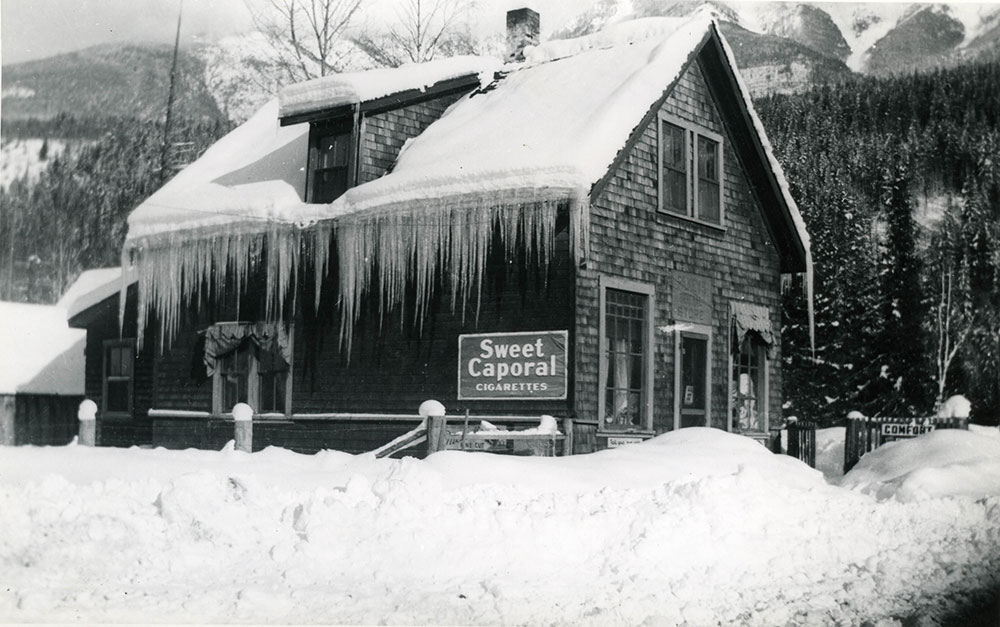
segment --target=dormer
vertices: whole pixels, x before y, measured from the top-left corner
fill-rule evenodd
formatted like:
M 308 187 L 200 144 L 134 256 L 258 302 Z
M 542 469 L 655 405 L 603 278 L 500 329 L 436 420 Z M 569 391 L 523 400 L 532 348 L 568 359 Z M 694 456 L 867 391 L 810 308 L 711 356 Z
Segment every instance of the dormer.
M 492 79 L 500 61 L 484 57 L 462 56 L 427 63 L 356 73 L 336 74 L 293 85 L 283 89 L 279 96 L 279 116 L 281 126 L 309 123 L 309 150 L 306 171 L 305 202 L 315 204 L 331 203 L 352 187 L 379 177 L 389 170 L 406 141 L 418 135 L 441 116 L 445 109 L 461 97 L 481 85 L 481 78 Z

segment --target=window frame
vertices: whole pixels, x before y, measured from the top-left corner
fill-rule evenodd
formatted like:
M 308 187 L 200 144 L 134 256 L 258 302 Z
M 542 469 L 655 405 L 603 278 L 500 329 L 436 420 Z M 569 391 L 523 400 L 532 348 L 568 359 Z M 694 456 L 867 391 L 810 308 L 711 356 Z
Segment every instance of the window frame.
M 357 149 L 359 131 L 358 133 L 357 114 L 316 121 L 310 124 L 309 145 L 306 173 L 306 202 L 313 204 L 319 203 L 324 204 L 332 202 L 337 198 L 329 200 L 316 200 L 317 188 L 316 184 L 320 151 L 319 144 L 321 138 L 332 135 L 345 135 L 347 139 L 347 157 L 345 191 L 357 185 L 357 164 L 358 160 Z
M 655 285 L 637 281 L 599 274 L 598 377 L 598 432 L 614 434 L 625 433 L 653 433 L 655 365 L 654 359 L 655 349 L 654 325 L 656 314 Z M 644 370 L 642 377 L 643 388 L 640 399 L 641 420 L 639 426 L 622 429 L 608 428 L 605 421 L 606 417 L 605 411 L 607 396 L 606 381 L 608 374 L 606 339 L 607 323 L 607 292 L 610 289 L 642 295 L 646 298 L 645 321 L 643 328 L 643 345 L 644 353 L 642 361 Z
M 132 418 L 134 414 L 134 393 L 136 358 L 136 338 L 121 338 L 119 339 L 104 340 L 102 344 L 101 378 L 102 382 L 101 412 L 102 418 Z M 127 411 L 108 410 L 108 382 L 127 381 Z M 109 377 L 108 370 L 109 366 L 108 353 L 109 349 L 120 349 L 129 348 L 125 353 L 129 356 L 130 364 L 129 370 L 130 376 L 115 375 Z
M 249 351 L 249 365 L 247 375 L 247 403 L 254 411 L 254 416 L 269 417 L 286 417 L 292 414 L 293 371 L 294 365 L 294 325 L 288 329 L 289 347 L 289 362 L 285 377 L 284 400 L 282 411 L 270 411 L 262 412 L 260 407 L 261 389 L 260 358 L 253 349 L 252 342 L 236 351 L 245 350 Z M 222 416 L 232 416 L 232 407 L 224 407 L 224 376 L 222 362 L 227 356 L 219 359 L 220 362 L 212 376 L 212 414 Z
M 682 428 L 683 411 L 681 402 L 683 381 L 682 354 L 681 346 L 683 337 L 692 337 L 706 340 L 705 377 L 705 424 L 696 426 L 712 427 L 712 373 L 713 339 L 712 326 L 694 323 L 678 323 L 674 331 L 674 392 L 673 415 L 673 429 L 678 430 Z
M 758 414 L 762 416 L 762 430 L 756 430 L 740 431 L 734 421 L 733 411 L 735 407 L 732 390 L 734 383 L 733 377 L 736 372 L 736 365 L 735 357 L 738 353 L 739 345 L 734 345 L 738 340 L 735 331 L 735 317 L 730 317 L 729 338 L 728 378 L 729 390 L 727 397 L 727 431 L 732 432 L 750 434 L 769 433 L 770 426 L 769 421 L 770 397 L 769 380 L 770 360 L 768 356 L 766 344 L 762 341 L 754 347 L 759 355 L 760 388 L 761 392 L 759 402 Z
M 724 168 L 725 148 L 723 136 L 706 128 L 674 115 L 662 111 L 658 113 L 656 131 L 657 137 L 656 170 L 657 184 L 657 213 L 679 218 L 717 229 L 726 229 Z M 685 141 L 685 176 L 687 203 L 685 213 L 680 213 L 665 207 L 666 196 L 664 170 L 665 166 L 663 157 L 664 141 L 663 124 L 669 124 L 683 130 Z M 701 180 L 699 146 L 701 137 L 716 143 L 716 170 L 719 199 L 719 219 L 717 223 L 703 218 L 699 215 L 700 199 L 699 187 Z

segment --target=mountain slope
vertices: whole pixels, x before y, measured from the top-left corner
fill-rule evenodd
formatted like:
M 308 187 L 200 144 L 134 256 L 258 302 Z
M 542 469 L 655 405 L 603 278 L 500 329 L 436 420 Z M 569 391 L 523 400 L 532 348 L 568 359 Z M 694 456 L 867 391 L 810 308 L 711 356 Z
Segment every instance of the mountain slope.
M 723 33 L 733 50 L 740 71 L 752 94 L 757 95 L 769 93 L 793 93 L 818 84 L 843 80 L 853 74 L 842 61 L 824 55 L 791 39 L 765 34 L 755 33 L 733 23 L 725 22 L 721 24 Z
M 104 117 L 123 116 L 143 118 L 156 118 L 164 115 L 167 101 L 172 54 L 171 46 L 105 44 L 40 60 L 4 66 L 2 79 L 3 117 L 5 122 L 29 119 L 51 119 L 63 112 L 79 117 Z M 204 65 L 196 56 L 182 52 L 178 59 L 179 79 L 175 92 L 178 115 L 202 119 L 214 119 L 220 115 L 213 98 L 203 86 Z
M 907 71 L 926 69 L 940 65 L 964 40 L 965 28 L 961 22 L 950 15 L 946 8 L 935 5 L 914 7 L 901 18 L 894 28 L 876 42 L 867 52 L 866 72 L 881 75 L 896 73 L 902 70 Z
M 1000 56 L 1000 3 L 954 3 L 950 4 L 829 2 L 724 2 L 716 0 L 598 0 L 562 28 L 554 31 L 553 38 L 567 38 L 594 32 L 612 23 L 649 16 L 683 16 L 707 8 L 722 21 L 735 24 L 753 33 L 783 38 L 815 52 L 825 58 L 843 62 L 853 71 L 882 75 L 956 65 L 967 60 Z M 815 56 L 800 53 L 799 49 L 777 47 L 774 40 L 763 39 L 759 42 L 778 56 L 759 65 L 762 54 L 756 54 L 753 64 L 740 63 L 744 69 L 754 69 L 758 75 L 775 77 L 783 91 L 808 87 L 803 81 L 812 76 L 826 76 L 833 66 L 815 67 Z

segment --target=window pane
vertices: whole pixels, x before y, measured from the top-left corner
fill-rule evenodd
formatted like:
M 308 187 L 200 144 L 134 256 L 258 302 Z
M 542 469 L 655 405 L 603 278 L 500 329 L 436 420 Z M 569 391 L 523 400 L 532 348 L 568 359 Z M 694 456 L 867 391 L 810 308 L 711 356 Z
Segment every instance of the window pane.
M 765 427 L 762 413 L 764 392 L 763 387 L 764 347 L 761 341 L 752 334 L 741 344 L 738 359 L 734 359 L 734 367 L 730 383 L 732 407 L 732 422 L 735 429 L 741 431 L 762 431 Z
M 663 162 L 665 166 L 669 166 L 676 169 L 685 170 L 686 160 L 686 147 L 683 129 L 670 123 L 664 122 L 662 127 L 663 131 Z
M 283 413 L 285 404 L 284 397 L 286 378 L 286 373 L 277 371 L 260 374 L 260 407 L 257 411 L 264 412 L 276 412 Z
M 687 197 L 686 176 L 684 172 L 680 172 L 668 169 L 664 169 L 664 183 L 663 187 L 664 201 L 664 209 L 677 213 L 686 215 L 687 211 Z
M 315 146 L 315 162 L 310 165 L 313 177 L 310 203 L 330 203 L 345 192 L 348 186 L 348 180 L 349 150 L 351 142 L 351 135 L 348 129 L 344 128 L 346 132 L 328 133 L 317 138 Z
M 108 381 L 106 388 L 107 392 L 106 405 L 106 411 L 126 413 L 130 412 L 129 401 L 129 380 L 123 381 Z
M 719 187 L 718 183 L 713 183 L 702 180 L 699 183 L 699 212 L 698 217 L 702 220 L 718 224 L 721 216 L 720 208 Z
M 719 175 L 719 143 L 713 140 L 698 136 L 698 217 L 702 220 L 717 224 L 721 222 L 721 213 Z
M 130 346 L 123 346 L 118 349 L 119 353 L 119 376 L 127 377 L 131 377 L 133 367 L 132 350 Z
M 687 214 L 687 183 L 688 161 L 685 137 L 685 132 L 682 128 L 664 121 L 661 126 L 661 140 L 662 144 L 661 159 L 662 195 L 663 209 L 685 215 Z
M 714 181 L 718 181 L 718 142 L 699 136 L 698 143 L 699 178 Z
M 221 399 L 222 403 L 221 412 L 229 412 L 236 403 L 249 403 L 248 396 L 248 383 L 250 351 L 246 346 L 224 357 L 220 371 L 222 390 Z
M 342 167 L 347 165 L 348 147 L 348 135 L 332 135 L 322 137 L 318 140 L 317 147 L 318 158 L 317 167 L 321 169 L 336 167 Z

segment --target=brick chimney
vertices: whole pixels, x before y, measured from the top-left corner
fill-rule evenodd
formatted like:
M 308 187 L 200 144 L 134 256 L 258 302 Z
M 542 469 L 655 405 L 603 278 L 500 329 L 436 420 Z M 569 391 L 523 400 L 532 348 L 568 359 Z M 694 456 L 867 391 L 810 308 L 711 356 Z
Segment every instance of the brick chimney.
M 540 18 L 538 13 L 528 8 L 522 8 L 508 11 L 506 17 L 507 39 L 507 62 L 524 61 L 524 47 L 531 45 L 539 44 L 540 26 Z

